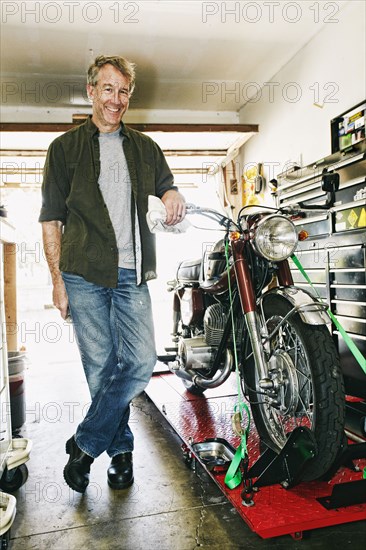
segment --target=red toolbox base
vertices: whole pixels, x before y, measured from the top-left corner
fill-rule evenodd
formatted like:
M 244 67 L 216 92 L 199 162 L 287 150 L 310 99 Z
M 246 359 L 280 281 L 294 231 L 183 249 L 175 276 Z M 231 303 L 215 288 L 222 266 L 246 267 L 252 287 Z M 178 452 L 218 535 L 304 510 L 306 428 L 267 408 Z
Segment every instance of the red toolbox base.
M 330 482 L 302 482 L 288 491 L 278 484 L 260 488 L 254 495 L 254 506 L 248 507 L 243 505 L 241 495 L 242 485 L 232 490 L 228 489 L 224 483 L 225 474 L 206 470 L 251 529 L 264 539 L 289 534 L 298 540 L 304 531 L 366 519 L 366 504 L 356 505 L 329 510 L 323 507 L 316 498 L 331 496 L 333 485 L 362 479 L 362 471 L 366 464 L 366 458 L 353 461 L 360 469 L 356 472 L 342 466 Z M 203 397 L 192 395 L 185 391 L 182 381 L 170 373 L 154 374 L 147 388 L 146 393 L 155 405 L 160 410 L 187 447 L 191 449 L 193 443 L 201 442 L 209 438 L 223 438 L 236 448 L 240 440 L 232 432 L 231 419 L 237 399 L 235 375 L 231 376 L 226 383 L 213 390 L 208 390 Z M 248 452 L 250 466 L 259 458 L 259 440 L 255 429 L 252 425 L 248 442 Z

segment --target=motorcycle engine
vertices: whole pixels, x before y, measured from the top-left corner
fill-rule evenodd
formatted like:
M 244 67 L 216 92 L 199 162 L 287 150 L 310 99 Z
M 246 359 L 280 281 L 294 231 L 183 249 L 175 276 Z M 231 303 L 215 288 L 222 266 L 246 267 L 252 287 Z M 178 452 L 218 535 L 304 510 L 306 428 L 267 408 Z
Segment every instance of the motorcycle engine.
M 207 369 L 211 368 L 214 355 L 214 349 L 217 348 L 221 340 L 226 320 L 226 315 L 223 306 L 218 303 L 208 307 L 204 316 L 204 335 L 198 336 L 191 338 L 180 338 L 178 346 L 178 354 L 183 365 L 188 369 Z
M 228 312 L 220 302 L 207 307 L 204 317 L 204 335 L 196 336 L 189 338 L 180 338 L 178 346 L 178 355 L 183 366 L 188 369 L 195 370 L 210 369 L 214 358 L 214 353 L 221 341 L 227 320 Z M 237 343 L 239 343 L 244 331 L 244 318 L 242 317 L 236 323 L 236 329 Z M 232 335 L 228 338 L 232 341 Z
M 204 317 L 204 331 L 206 343 L 210 346 L 217 347 L 222 339 L 224 329 L 226 322 L 226 313 L 222 304 L 218 303 L 212 305 L 207 308 Z
M 211 347 L 207 345 L 204 337 L 200 336 L 198 336 L 191 338 L 180 338 L 178 345 L 178 355 L 183 366 L 188 369 L 208 369 L 211 367 L 213 356 L 213 351 Z
M 204 317 L 204 332 L 206 341 L 208 345 L 217 348 L 221 341 L 229 313 L 225 307 L 220 303 L 218 303 L 207 307 Z M 235 332 L 237 345 L 240 343 L 245 331 L 245 320 L 243 316 L 235 319 Z M 232 330 L 228 341 L 233 341 L 232 335 Z

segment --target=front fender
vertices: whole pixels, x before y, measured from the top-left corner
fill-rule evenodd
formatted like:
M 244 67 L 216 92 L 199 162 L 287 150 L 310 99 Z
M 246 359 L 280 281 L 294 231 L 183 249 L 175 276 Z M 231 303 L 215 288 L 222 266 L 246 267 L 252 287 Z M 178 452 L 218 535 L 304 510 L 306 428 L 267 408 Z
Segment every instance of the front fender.
M 280 287 L 269 290 L 262 296 L 261 300 L 264 302 L 269 296 L 274 295 L 280 296 L 289 302 L 297 311 L 303 321 L 304 322 L 311 325 L 325 325 L 330 323 L 331 321 L 326 311 L 329 307 L 326 303 L 319 300 L 307 291 L 293 286 L 288 287 Z

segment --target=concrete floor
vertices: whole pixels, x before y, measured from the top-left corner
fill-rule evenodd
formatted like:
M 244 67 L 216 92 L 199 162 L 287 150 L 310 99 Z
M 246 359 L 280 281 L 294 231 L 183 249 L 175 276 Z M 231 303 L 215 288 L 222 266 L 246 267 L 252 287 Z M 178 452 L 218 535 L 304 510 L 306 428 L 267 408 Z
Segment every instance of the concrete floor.
M 365 547 L 366 529 L 360 522 L 322 529 L 307 533 L 302 541 L 295 541 L 289 536 L 263 540 L 252 532 L 207 474 L 199 466 L 195 473 L 185 465 L 181 449 L 181 442 L 166 421 L 144 394 L 135 400 L 132 407 L 131 426 L 135 434 L 135 484 L 125 491 L 112 491 L 107 484 L 106 475 L 109 459 L 106 455 L 99 457 L 92 466 L 90 484 L 84 496 L 74 492 L 64 482 L 62 472 L 67 459 L 64 448 L 65 442 L 74 432 L 88 404 L 88 393 L 71 330 L 59 318 L 57 312 L 51 310 L 21 321 L 19 328 L 19 343 L 27 347 L 26 390 L 26 422 L 20 433 L 34 442 L 31 457 L 28 463 L 29 475 L 27 483 L 17 491 L 17 513 L 11 532 L 11 550 L 18 550 L 115 550 L 195 550 L 199 548 L 220 549 L 275 549 L 290 548 L 294 550 L 329 549 L 335 546 L 351 547 L 357 550 Z

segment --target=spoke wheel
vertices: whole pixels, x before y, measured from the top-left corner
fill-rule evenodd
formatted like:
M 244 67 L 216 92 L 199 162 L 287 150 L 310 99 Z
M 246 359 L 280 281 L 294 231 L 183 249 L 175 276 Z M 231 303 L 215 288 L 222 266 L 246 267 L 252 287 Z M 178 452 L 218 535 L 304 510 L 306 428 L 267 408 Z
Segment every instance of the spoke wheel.
M 304 480 L 316 479 L 325 474 L 335 460 L 343 439 L 345 408 L 345 401 L 343 381 L 338 355 L 328 329 L 323 325 L 306 325 L 297 314 L 292 316 L 275 331 L 279 324 L 291 308 L 290 304 L 280 296 L 268 295 L 264 303 L 264 310 L 268 334 L 276 331 L 266 347 L 269 358 L 269 376 L 273 383 L 273 392 L 264 392 L 259 388 L 258 377 L 253 358 L 249 359 L 245 367 L 246 384 L 254 420 L 260 437 L 265 444 L 278 453 L 287 441 L 289 435 L 296 427 L 305 426 L 311 429 L 314 433 L 318 449 L 317 455 L 304 473 Z

